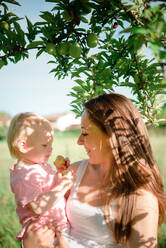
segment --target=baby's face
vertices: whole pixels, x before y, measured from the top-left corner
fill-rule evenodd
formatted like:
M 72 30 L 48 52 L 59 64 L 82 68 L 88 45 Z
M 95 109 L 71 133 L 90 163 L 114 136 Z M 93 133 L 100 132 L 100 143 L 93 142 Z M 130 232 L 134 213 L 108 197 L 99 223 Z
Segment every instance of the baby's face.
M 26 158 L 26 160 L 32 163 L 42 164 L 47 162 L 52 152 L 53 133 L 53 131 L 51 128 L 44 126 L 39 126 L 37 130 L 34 130 L 28 138 L 27 137 L 26 143 L 27 153 L 25 154 Z

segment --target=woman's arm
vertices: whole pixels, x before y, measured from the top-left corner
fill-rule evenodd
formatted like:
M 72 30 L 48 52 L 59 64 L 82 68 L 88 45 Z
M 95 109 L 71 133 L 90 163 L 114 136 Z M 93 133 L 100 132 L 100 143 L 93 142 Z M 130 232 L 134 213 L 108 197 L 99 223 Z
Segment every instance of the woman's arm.
M 159 215 L 158 206 L 158 201 L 156 197 L 151 193 L 144 190 L 141 190 L 140 194 L 137 196 L 136 202 L 136 206 L 133 214 L 132 229 L 130 238 L 128 244 L 129 244 L 129 248 L 157 248 L 157 244 L 158 224 L 158 219 Z
M 32 228 L 34 223 L 30 224 L 32 225 L 29 225 L 26 236 L 24 239 L 23 244 L 23 248 L 33 248 L 31 247 L 40 248 L 54 248 L 53 242 L 55 238 L 55 230 L 50 227 L 46 225 L 42 227 L 36 231 L 32 231 L 34 230 Z

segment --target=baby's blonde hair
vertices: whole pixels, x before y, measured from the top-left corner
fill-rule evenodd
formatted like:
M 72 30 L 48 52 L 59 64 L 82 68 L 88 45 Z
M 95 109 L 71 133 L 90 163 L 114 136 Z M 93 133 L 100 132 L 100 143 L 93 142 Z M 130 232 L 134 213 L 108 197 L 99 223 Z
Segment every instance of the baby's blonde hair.
M 11 156 L 18 159 L 20 153 L 18 143 L 20 139 L 26 140 L 29 135 L 30 137 L 30 131 L 32 128 L 33 126 L 33 130 L 38 131 L 38 129 L 41 125 L 43 126 L 44 124 L 45 128 L 50 128 L 50 131 L 54 131 L 53 130 L 51 123 L 48 120 L 41 116 L 31 112 L 27 112 L 23 113 L 20 113 L 13 117 L 13 118 L 8 129 L 7 136 L 7 140 L 8 146 Z

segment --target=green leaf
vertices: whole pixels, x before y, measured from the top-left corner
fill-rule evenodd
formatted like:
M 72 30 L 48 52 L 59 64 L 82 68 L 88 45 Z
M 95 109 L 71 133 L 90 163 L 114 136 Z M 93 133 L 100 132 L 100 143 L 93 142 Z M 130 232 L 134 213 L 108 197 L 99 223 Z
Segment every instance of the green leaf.
M 164 59 L 166 59 L 166 52 L 164 51 L 159 51 L 159 56 L 161 60 Z
M 77 92 L 82 93 L 84 90 L 83 91 L 82 87 L 78 86 L 75 86 L 71 88 L 73 89 L 73 90 Z
M 71 104 L 71 105 L 75 110 L 80 111 L 79 106 L 75 104 Z
M 31 35 L 33 31 L 33 25 L 30 20 L 26 17 L 26 19 L 28 27 L 29 34 Z
M 53 7 L 51 11 L 60 10 L 62 10 L 62 7 L 58 6 L 54 6 L 56 7 Z
M 78 111 L 80 110 L 72 109 L 72 111 L 76 114 L 76 118 L 80 117 L 82 112 Z
M 88 21 L 85 17 L 81 16 L 80 19 L 82 22 L 87 23 L 88 23 Z
M 85 32 L 86 35 L 86 29 L 82 28 L 78 28 L 74 30 L 77 30 L 75 31 L 81 32 Z
M 30 42 L 32 43 L 28 44 L 27 49 L 37 48 L 39 45 L 43 45 L 43 41 L 33 41 L 35 42 Z
M 134 35 L 129 38 L 131 39 L 128 39 L 128 43 L 129 47 L 133 47 L 135 51 L 136 49 L 136 51 L 139 50 L 141 48 L 144 42 L 144 38 L 143 35 L 139 34 L 136 35 L 135 33 Z
M 50 72 L 49 70 L 49 73 L 56 72 L 57 71 L 56 67 L 54 70 L 53 68 Z
M 132 30 L 134 34 L 146 34 L 150 32 L 146 29 L 142 27 L 135 27 L 130 30 Z
M 129 5 L 131 6 L 127 9 L 132 10 L 137 10 L 138 8 L 138 6 L 136 5 Z
M 166 89 L 166 84 L 160 84 L 158 85 L 151 85 L 151 89 L 155 90 L 158 89 Z
M 37 22 L 33 25 L 37 26 L 40 25 L 38 26 L 43 25 L 47 24 L 47 22 L 46 22 Z
M 92 75 L 90 74 L 86 71 L 82 72 L 87 76 L 91 78 L 92 78 Z
M 124 28 L 124 25 L 122 21 L 120 20 L 118 20 L 118 24 L 123 28 Z
M 85 84 L 85 82 L 84 81 L 80 79 L 76 79 L 75 82 L 76 82 L 81 86 Z
M 44 49 L 41 49 L 37 52 L 36 57 L 37 59 L 44 51 Z
M 156 53 L 158 52 L 160 48 L 160 44 L 159 43 L 154 41 L 155 42 L 151 42 L 150 46 L 153 52 Z
M 76 71 L 80 73 L 85 71 L 89 69 L 88 68 L 87 66 L 82 66 L 84 67 L 80 67 L 77 69 L 78 70 Z
M 161 84 L 166 84 L 166 79 L 163 79 L 161 82 Z
M 21 4 L 14 0 L 4 0 L 2 1 L 6 2 L 16 5 L 21 6 Z
M 24 36 L 25 36 L 25 35 L 22 29 L 21 30 L 21 26 L 18 24 L 20 23 L 14 22 L 14 25 L 16 30 L 19 37 L 19 40 L 25 45 L 26 44 Z M 18 37 L 17 38 L 18 40 Z
M 46 12 L 41 11 L 42 15 L 41 13 L 40 17 L 50 23 L 54 21 L 55 20 L 53 14 L 49 13 L 51 12 L 45 11 Z
M 76 71 L 72 72 L 72 78 L 75 77 L 79 77 L 80 72 L 81 73 L 84 73 L 85 75 L 85 73 L 88 69 L 88 67 L 87 66 L 83 66 L 78 68 L 77 67 Z
M 46 64 L 57 63 L 54 61 L 50 61 Z
M 21 60 L 21 56 L 22 55 L 18 54 L 16 56 L 15 54 L 14 61 L 15 59 L 14 63 L 16 63 Z
M 73 92 L 70 92 L 70 93 L 66 95 L 70 96 L 75 97 L 75 98 L 79 96 Z M 73 100 L 73 102 L 74 102 L 74 101 Z

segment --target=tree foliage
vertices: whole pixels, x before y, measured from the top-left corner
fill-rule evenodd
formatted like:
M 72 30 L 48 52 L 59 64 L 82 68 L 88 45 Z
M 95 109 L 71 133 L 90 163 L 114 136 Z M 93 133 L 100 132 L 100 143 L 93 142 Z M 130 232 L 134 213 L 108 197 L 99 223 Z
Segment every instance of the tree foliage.
M 21 18 L 9 11 L 8 3 L 20 5 L 18 1 L 12 0 L 0 0 L 0 67 L 7 65 L 9 61 L 16 63 L 22 59 L 28 58 L 30 50 L 35 49 L 37 58 L 43 53 L 50 53 L 50 62 L 53 68 L 51 72 L 59 79 L 70 76 L 76 83 L 69 94 L 75 99 L 71 103 L 74 112 L 79 116 L 82 110 L 82 103 L 88 99 L 101 94 L 105 92 L 114 91 L 116 86 L 124 87 L 125 86 L 130 88 L 135 98 L 134 102 L 139 108 L 147 122 L 157 125 L 165 120 L 157 118 L 160 114 L 161 108 L 165 100 L 166 88 L 166 73 L 165 69 L 166 63 L 166 29 L 165 20 L 166 6 L 165 1 L 135 0 L 44 0 L 53 4 L 52 11 L 42 11 L 40 15 L 41 22 L 32 23 L 26 16 L 26 31 L 21 27 L 20 22 Z

